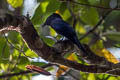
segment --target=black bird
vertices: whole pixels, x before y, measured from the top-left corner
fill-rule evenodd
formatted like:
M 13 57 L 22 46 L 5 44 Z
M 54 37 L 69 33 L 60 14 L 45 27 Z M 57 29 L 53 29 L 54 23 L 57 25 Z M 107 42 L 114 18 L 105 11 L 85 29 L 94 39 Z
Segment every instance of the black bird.
M 43 25 L 43 27 L 46 25 L 50 26 L 58 33 L 64 36 L 78 46 L 78 48 L 82 50 L 84 54 L 85 52 L 86 54 L 86 52 L 84 48 L 79 41 L 74 29 L 66 22 L 65 22 L 59 14 L 55 13 L 53 13 L 53 14 L 49 16 Z

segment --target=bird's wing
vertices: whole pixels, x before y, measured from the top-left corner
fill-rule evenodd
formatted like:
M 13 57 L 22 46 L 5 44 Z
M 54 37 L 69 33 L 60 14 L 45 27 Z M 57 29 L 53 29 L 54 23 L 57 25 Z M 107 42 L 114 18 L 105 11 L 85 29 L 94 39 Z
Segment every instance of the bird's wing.
M 74 30 L 69 24 L 62 20 L 54 20 L 56 21 L 52 22 L 51 27 L 58 33 L 64 36 L 69 39 L 72 37 L 70 36 L 76 36 L 76 34 Z
M 64 36 L 70 40 L 75 44 L 79 47 L 77 48 L 79 48 L 85 53 L 87 53 L 83 46 L 82 45 L 79 41 L 76 34 L 74 30 L 69 24 L 62 20 L 54 20 L 56 21 L 52 22 L 51 27 L 58 33 Z

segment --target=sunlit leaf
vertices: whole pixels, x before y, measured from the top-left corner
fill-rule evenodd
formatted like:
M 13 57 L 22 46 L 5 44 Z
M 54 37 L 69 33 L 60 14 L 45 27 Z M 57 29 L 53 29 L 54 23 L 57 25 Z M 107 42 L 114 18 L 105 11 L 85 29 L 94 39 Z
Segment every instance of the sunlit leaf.
M 76 31 L 82 34 L 85 34 L 86 30 L 85 29 L 82 25 L 78 24 L 76 24 Z
M 34 17 L 33 15 L 32 20 L 33 24 L 42 24 L 49 15 L 57 10 L 60 6 L 60 2 L 56 0 L 45 0 L 41 2 L 35 12 Z M 53 7 L 53 5 L 54 5 L 54 6 Z
M 111 76 L 111 78 L 110 76 L 108 80 L 120 80 L 116 78 L 118 77 Z
M 1 63 L 0 66 L 1 69 L 5 71 L 7 71 L 7 69 L 9 66 L 9 64 L 7 64 Z
M 103 43 L 104 42 L 100 40 L 98 41 L 93 45 L 92 44 L 91 50 L 92 48 L 93 52 L 95 52 L 96 55 L 101 56 L 105 56 L 102 54 L 97 52 L 98 50 L 102 50 L 104 48 Z
M 112 40 L 120 42 L 120 32 L 107 32 L 103 34 L 105 36 Z
M 44 37 L 42 38 L 47 45 L 52 46 L 55 44 L 55 41 L 53 37 L 49 36 L 48 37 Z
M 62 65 L 60 65 L 60 67 L 57 72 L 56 75 L 58 77 L 68 70 L 69 68 L 69 67 Z M 67 59 L 72 61 L 76 61 L 74 57 L 75 54 L 73 53 L 71 54 L 67 57 Z
M 96 80 L 95 77 L 96 76 L 92 73 L 88 75 L 88 80 L 92 80 L 90 79 L 95 80 Z
M 119 63 L 119 62 L 114 55 L 113 56 L 114 52 L 113 54 L 110 52 L 105 48 L 104 49 L 103 44 L 101 40 L 99 41 L 95 44 L 92 46 L 92 49 L 95 54 L 96 52 L 96 55 L 103 57 L 107 60 L 115 64 L 118 63 Z
M 50 26 L 50 32 L 51 36 L 56 36 L 57 35 L 56 31 L 52 28 Z
M 68 9 L 66 9 L 63 14 L 62 17 L 66 22 L 70 17 L 72 17 Z
M 102 49 L 101 51 L 104 55 L 105 58 L 109 61 L 116 64 L 117 63 L 119 63 L 119 60 L 116 59 L 115 56 L 111 55 L 113 54 L 111 53 L 106 49 Z
M 29 49 L 25 52 L 26 57 L 27 56 L 32 57 L 38 57 L 38 55 L 34 52 Z
M 11 80 L 19 80 L 17 76 L 14 76 L 9 79 Z
M 16 8 L 22 6 L 23 2 L 23 0 L 7 0 L 7 1 L 12 7 Z
M 30 64 L 29 59 L 27 57 L 21 56 L 18 63 L 18 68 L 23 69 L 27 69 L 24 67 L 28 64 Z

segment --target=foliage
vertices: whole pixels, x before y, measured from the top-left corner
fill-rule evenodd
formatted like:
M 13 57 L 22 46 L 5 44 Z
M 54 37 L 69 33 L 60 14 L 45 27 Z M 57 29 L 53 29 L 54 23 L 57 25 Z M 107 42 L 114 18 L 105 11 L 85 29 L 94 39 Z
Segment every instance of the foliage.
M 74 14 L 76 18 L 77 22 L 75 28 L 77 34 L 79 38 L 85 34 L 96 25 L 107 10 L 102 8 L 115 8 L 113 7 L 116 6 L 120 5 L 120 3 L 116 4 L 115 0 L 74 0 L 78 2 L 78 3 L 87 4 L 85 5 L 76 4 L 72 2 L 68 3 L 66 2 L 62 2 L 59 0 L 36 0 L 38 5 L 35 10 L 33 16 L 31 16 L 31 20 L 36 29 L 41 37 L 44 41 L 44 42 L 50 46 L 53 46 L 57 40 L 58 40 L 62 37 L 58 35 L 57 35 L 55 31 L 51 28 L 47 28 L 47 31 L 41 31 L 45 29 L 41 30 L 41 26 L 49 15 L 55 12 L 56 12 L 62 16 L 64 20 L 73 25 L 73 18 L 74 16 L 71 16 L 72 13 Z M 26 70 L 25 66 L 29 64 L 32 64 L 40 66 L 47 64 L 47 62 L 45 61 L 41 61 L 35 53 L 31 51 L 23 41 L 21 36 L 17 33 L 15 32 L 11 32 L 9 33 L 4 35 L 0 35 L 0 75 L 2 75 L 10 72 L 14 72 L 14 73 Z M 112 11 L 110 15 L 106 15 L 107 17 L 102 24 L 99 25 L 95 32 L 98 36 L 99 34 L 100 39 L 97 37 L 94 39 L 95 36 L 92 33 L 80 41 L 83 43 L 90 44 L 91 44 L 91 49 L 98 55 L 107 58 L 113 57 L 107 61 L 110 61 L 114 63 L 118 63 L 119 61 L 115 58 L 114 53 L 112 53 L 105 48 L 111 48 L 115 46 L 113 45 L 120 45 L 119 36 L 120 38 L 120 26 L 118 25 L 120 20 L 119 21 L 120 12 L 116 11 Z M 80 80 L 119 80 L 120 78 L 120 77 L 117 77 L 106 74 L 97 74 L 80 72 Z M 23 4 L 24 0 L 6 0 L 13 8 L 17 8 L 22 6 L 23 8 L 21 8 L 22 12 L 24 12 L 24 7 L 25 7 Z M 83 64 L 87 64 L 82 59 L 78 57 L 74 54 L 69 54 L 64 56 L 70 60 L 76 61 Z M 34 76 L 38 74 L 34 74 L 32 75 L 25 75 L 15 76 L 8 79 L 11 80 L 21 80 L 19 79 L 26 80 L 30 80 L 31 76 Z M 87 5 L 89 5 L 100 6 L 101 8 L 92 7 L 88 6 Z M 67 70 L 69 68 L 61 65 L 61 69 L 62 68 Z M 49 67 L 51 68 L 47 70 L 54 70 L 54 68 Z M 57 75 L 61 76 L 62 74 L 63 73 L 58 74 L 57 72 Z M 13 12 L 15 11 L 10 11 L 8 7 L 8 11 Z M 73 10 L 71 14 L 70 9 Z M 46 36 L 51 36 L 49 37 L 44 37 Z M 58 80 L 64 80 L 62 79 L 58 78 L 60 79 Z M 30 6 L 29 4 L 28 7 Z M 34 58 L 36 59 L 31 59 Z
M 7 0 L 7 1 L 12 7 L 16 8 L 22 6 L 23 2 L 23 0 Z

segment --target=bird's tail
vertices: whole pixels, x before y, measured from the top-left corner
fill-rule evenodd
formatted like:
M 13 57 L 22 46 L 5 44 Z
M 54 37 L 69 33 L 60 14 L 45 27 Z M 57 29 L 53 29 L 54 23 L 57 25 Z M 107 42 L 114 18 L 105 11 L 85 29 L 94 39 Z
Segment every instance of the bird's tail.
M 87 52 L 83 46 L 76 37 L 75 39 L 74 37 L 75 41 L 74 43 L 78 46 L 77 47 L 85 54 L 83 55 L 87 54 Z
M 87 54 L 87 52 L 81 43 L 79 41 L 79 44 L 76 44 L 81 51 L 86 54 Z

